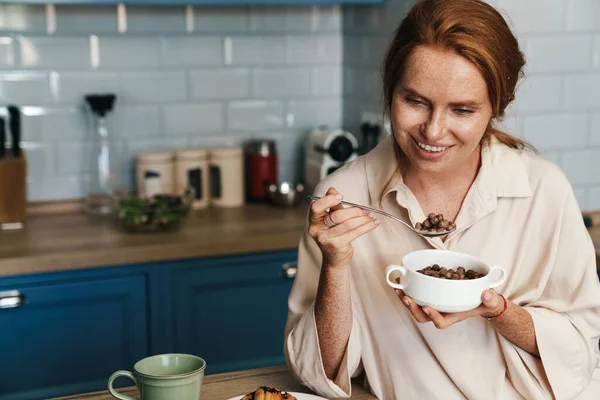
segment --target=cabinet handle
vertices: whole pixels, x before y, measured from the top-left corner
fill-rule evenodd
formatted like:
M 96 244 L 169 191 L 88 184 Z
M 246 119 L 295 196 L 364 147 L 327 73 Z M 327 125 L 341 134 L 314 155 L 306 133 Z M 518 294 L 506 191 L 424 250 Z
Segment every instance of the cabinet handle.
M 0 309 L 10 308 L 14 308 L 22 306 L 25 302 L 25 296 L 16 290 L 11 290 L 13 291 L 8 291 L 0 292 Z
M 284 263 L 281 272 L 281 276 L 286 279 L 294 279 L 296 275 L 297 271 L 297 263 Z

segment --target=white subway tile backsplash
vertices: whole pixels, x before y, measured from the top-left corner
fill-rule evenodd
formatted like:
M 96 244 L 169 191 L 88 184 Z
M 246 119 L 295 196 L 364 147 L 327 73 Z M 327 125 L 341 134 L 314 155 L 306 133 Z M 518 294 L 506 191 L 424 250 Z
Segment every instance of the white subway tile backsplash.
M 253 70 L 253 81 L 252 92 L 254 96 L 259 98 L 264 97 L 300 97 L 310 95 L 311 89 L 311 71 L 307 68 L 272 68 L 258 69 Z
M 217 69 L 206 69 L 190 71 L 191 89 L 191 95 L 193 99 L 235 99 L 246 98 L 250 96 L 250 73 L 248 69 L 242 68 L 221 68 Z
M 0 68 L 14 67 L 15 61 L 13 43 L 13 39 L 9 37 L 0 37 Z
M 119 98 L 114 111 L 114 129 L 120 137 L 135 138 L 152 137 L 161 135 L 162 131 L 161 126 L 161 114 L 159 106 L 153 105 L 140 106 L 130 105 L 123 105 L 119 104 Z
M 284 125 L 284 104 L 280 101 L 271 101 L 252 100 L 248 101 L 234 101 L 229 103 L 227 113 L 227 124 L 229 130 L 246 132 L 282 128 Z
M 50 177 L 54 176 L 56 171 L 55 164 L 55 159 L 52 145 L 37 142 L 31 143 L 26 142 L 23 137 L 24 142 L 21 143 L 27 158 L 27 171 L 28 179 Z
M 210 148 L 223 147 L 242 146 L 248 139 L 245 133 L 237 136 L 233 136 L 220 134 L 214 135 L 216 136 L 204 134 L 201 136 L 195 136 L 190 138 L 190 146 L 195 147 Z
M 339 98 L 331 99 L 292 100 L 289 100 L 286 117 L 286 127 L 303 130 L 309 130 L 320 125 L 326 125 L 332 128 L 337 128 L 341 126 L 342 122 L 342 102 Z
M 56 34 L 83 34 L 87 33 L 92 34 L 117 34 L 117 19 L 116 6 L 112 5 L 97 6 L 89 5 L 85 7 L 78 6 L 57 4 L 55 7 L 56 23 Z
M 533 75 L 527 77 L 518 87 L 515 97 L 515 106 L 520 111 L 553 111 L 561 108 L 562 100 L 561 94 L 563 82 L 563 77 L 559 75 L 537 76 Z
M 163 6 L 159 7 L 145 6 L 137 6 L 127 5 L 127 33 L 136 34 L 148 34 L 185 33 L 185 8 L 182 6 Z
M 46 33 L 46 26 L 45 5 L 9 4 L 2 4 L 0 7 L 0 31 L 35 33 Z
M 598 34 L 594 35 L 592 50 L 592 64 L 594 69 L 600 69 L 600 34 Z
M 54 95 L 56 103 L 67 104 L 79 104 L 83 102 L 85 95 L 95 93 L 103 93 L 110 92 L 119 95 L 120 87 L 120 81 L 118 73 L 90 71 L 90 72 L 62 72 L 58 74 L 58 89 Z M 118 97 L 117 102 L 121 101 Z
M 600 174 L 597 172 L 600 171 L 600 149 L 585 149 L 587 150 L 570 151 L 564 152 L 562 156 L 562 167 L 572 185 L 580 185 L 600 183 Z
M 243 32 L 248 30 L 250 25 L 249 18 L 249 12 L 248 7 L 242 6 L 231 7 L 227 6 L 220 7 L 218 6 L 199 6 L 194 8 L 194 30 L 198 32 Z
M 85 69 L 91 67 L 90 54 L 89 39 L 84 37 L 28 37 L 20 36 L 18 39 L 20 50 L 20 65 L 24 67 L 32 68 L 58 68 L 73 69 L 80 68 Z
M 187 99 L 187 85 L 185 71 L 169 70 L 163 70 L 161 71 L 149 71 L 127 72 L 122 74 L 122 97 L 124 102 L 129 103 L 149 103 L 172 102 L 181 101 Z
M 56 142 L 56 149 L 57 171 L 59 176 L 76 176 L 82 174 L 87 174 L 94 170 L 92 168 L 93 157 L 91 157 L 94 146 L 92 143 L 76 142 Z
M 52 101 L 48 77 L 48 73 L 28 71 L 17 71 L 13 72 L 0 72 L 0 101 L 7 103 L 14 103 L 18 105 L 34 105 L 47 104 Z
M 288 61 L 291 64 L 339 64 L 342 54 L 342 38 L 338 35 L 322 35 L 320 36 L 289 36 L 287 39 Z
M 233 65 L 255 65 L 278 64 L 284 64 L 286 61 L 286 41 L 284 37 L 268 36 L 233 36 L 231 39 L 233 55 L 232 62 Z
M 150 151 L 170 151 L 187 148 L 190 146 L 190 140 L 186 137 L 172 137 L 171 137 L 126 139 L 124 143 L 124 149 L 123 164 L 125 169 L 135 169 L 135 161 L 138 153 Z
M 82 105 L 78 107 L 57 108 L 41 107 L 27 107 L 23 108 L 23 139 L 27 140 L 40 141 L 46 143 L 53 143 L 59 139 L 70 139 L 80 141 L 90 140 L 93 129 L 90 124 L 89 116 Z
M 250 24 L 251 30 L 264 32 L 281 31 L 285 32 L 296 31 L 310 31 L 312 26 L 312 11 L 310 6 L 283 6 L 279 7 L 263 6 L 252 6 L 250 9 Z
M 315 21 L 313 26 L 316 30 L 324 32 L 340 32 L 342 25 L 342 7 L 339 5 L 334 5 L 330 6 L 326 5 L 316 5 L 312 7 L 312 17 Z
M 165 66 L 177 67 L 192 66 L 212 66 L 223 65 L 223 41 L 221 37 L 215 36 L 213 37 L 166 37 L 161 40 L 161 64 Z
M 28 181 L 27 188 L 27 193 L 28 201 L 39 201 L 79 199 L 83 197 L 86 192 L 86 184 L 87 180 L 85 176 L 81 175 L 79 176 L 63 177 L 41 178 L 35 177 Z
M 576 108 L 583 109 L 596 108 L 600 107 L 600 73 L 591 74 L 589 73 L 582 73 L 575 75 L 570 75 L 566 77 L 565 91 L 566 90 L 565 96 L 566 106 L 569 108 Z
M 600 146 L 600 112 L 595 112 L 591 117 L 590 141 L 590 144 L 594 146 Z
M 344 66 L 342 69 L 342 74 L 343 72 L 342 78 L 343 94 L 345 95 L 349 95 L 355 92 L 355 85 L 354 69 L 350 68 L 351 67 Z
M 541 152 L 541 154 L 544 158 L 555 163 L 556 165 L 560 166 L 561 164 L 561 153 L 558 151 L 545 151 Z
M 596 186 L 589 188 L 588 192 L 587 205 L 587 209 L 592 210 L 600 210 L 600 186 Z
M 523 118 L 519 118 L 515 116 L 508 115 L 508 113 L 502 121 L 496 121 L 495 125 L 498 129 L 502 131 L 518 137 L 523 137 Z
M 564 17 L 566 9 L 565 0 L 529 0 L 525 1 L 519 0 L 499 0 L 496 8 L 506 17 L 508 16 L 509 25 L 515 29 L 520 34 L 527 33 L 550 32 L 559 32 L 564 30 Z
M 160 63 L 160 41 L 156 38 L 147 38 L 141 37 L 133 38 L 111 37 L 100 36 L 99 39 L 99 68 L 133 67 L 140 68 L 149 68 L 158 67 Z
M 567 23 L 566 28 L 570 31 L 591 31 L 600 29 L 600 3 L 596 0 L 567 0 Z
M 526 117 L 524 120 L 524 138 L 540 149 L 543 150 L 551 150 L 577 148 L 585 147 L 588 143 L 588 116 L 584 113 L 570 113 L 566 114 L 542 115 Z
M 530 73 L 545 72 L 558 72 L 581 71 L 591 69 L 592 59 L 590 53 L 592 46 L 592 34 L 579 34 L 568 36 L 556 35 L 552 35 L 541 37 L 533 37 L 526 40 L 526 48 L 527 58 Z
M 91 133 L 89 115 L 82 106 L 84 94 L 94 92 L 113 92 L 118 96 L 114 111 L 109 118 L 109 131 L 123 145 L 125 177 L 133 184 L 134 155 L 139 151 L 172 149 L 196 146 L 239 145 L 250 137 L 273 136 L 281 149 L 280 176 L 291 181 L 301 175 L 299 149 L 307 131 L 317 125 L 341 126 L 356 133 L 363 112 L 380 113 L 379 65 L 391 34 L 415 0 L 395 0 L 381 5 L 357 6 L 322 5 L 237 7 L 221 6 L 169 6 L 161 9 L 128 5 L 126 24 L 118 25 L 116 5 L 77 6 L 56 4 L 56 33 L 47 34 L 54 21 L 49 17 L 47 26 L 45 6 L 0 6 L 0 76 L 0 102 L 24 105 L 23 134 L 35 158 L 30 185 L 30 199 L 42 200 L 81 197 L 85 191 L 88 170 L 84 164 Z M 530 141 L 564 169 L 575 187 L 581 206 L 600 209 L 600 178 L 591 172 L 600 170 L 600 3 L 595 0 L 489 0 L 517 25 L 517 37 L 527 56 L 526 77 L 500 128 Z
M 312 68 L 311 74 L 312 94 L 315 96 L 340 95 L 343 91 L 342 86 L 342 68 L 339 66 L 323 66 L 321 67 L 316 67 Z
M 224 125 L 224 109 L 222 103 L 214 103 L 192 104 L 182 104 L 170 105 L 164 107 L 164 130 L 167 135 L 187 135 L 191 136 L 206 133 L 217 133 L 223 131 Z
M 588 192 L 586 188 L 574 188 L 574 194 L 577 200 L 580 209 L 586 209 L 588 206 L 587 198 L 587 194 Z
M 353 67 L 357 67 L 369 64 L 373 62 L 369 58 L 371 37 L 352 34 L 353 35 L 345 35 L 343 41 L 343 60 L 353 60 L 347 64 L 345 64 Z

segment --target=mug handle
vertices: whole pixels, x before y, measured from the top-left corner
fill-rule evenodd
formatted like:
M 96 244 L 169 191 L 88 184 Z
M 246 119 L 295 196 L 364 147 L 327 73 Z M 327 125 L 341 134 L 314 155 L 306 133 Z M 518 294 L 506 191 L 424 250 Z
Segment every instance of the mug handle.
M 490 282 L 489 288 L 494 288 L 502 284 L 506 279 L 507 274 L 506 273 L 505 269 L 499 266 L 495 266 L 491 268 L 490 267 L 489 275 L 496 271 L 500 271 L 501 272 L 500 277 L 491 283 Z
M 397 270 L 401 273 L 402 277 L 406 276 L 407 272 L 406 268 L 402 266 L 398 265 L 391 265 L 386 268 L 386 281 L 388 285 L 394 288 L 404 290 L 404 285 L 400 283 L 400 284 L 395 283 L 390 280 L 390 276 L 392 272 Z
M 128 371 L 124 370 L 119 370 L 111 375 L 108 381 L 108 389 L 111 395 L 116 398 L 122 400 L 139 400 L 132 397 L 126 395 L 120 394 L 113 388 L 113 381 L 118 377 L 122 376 L 130 378 L 134 382 L 137 388 L 139 386 L 138 381 L 132 373 Z

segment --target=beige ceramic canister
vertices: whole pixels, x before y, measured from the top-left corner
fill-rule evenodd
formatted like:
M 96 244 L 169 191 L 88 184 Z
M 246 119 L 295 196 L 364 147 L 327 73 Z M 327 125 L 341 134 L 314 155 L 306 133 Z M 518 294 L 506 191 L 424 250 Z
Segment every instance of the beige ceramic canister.
M 210 205 L 217 207 L 235 207 L 242 206 L 245 200 L 244 185 L 244 162 L 243 149 L 240 147 L 224 147 L 210 149 L 209 158 L 210 172 L 209 176 L 210 186 Z
M 197 209 L 208 207 L 209 183 L 208 150 L 200 148 L 191 149 L 179 150 L 175 152 L 175 189 L 177 195 L 183 195 L 188 188 L 192 188 L 194 198 L 192 204 L 192 208 Z
M 175 194 L 174 163 L 174 153 L 170 151 L 162 151 L 158 152 L 145 152 L 137 155 L 136 176 L 138 197 L 143 198 L 148 198 L 158 194 L 166 194 L 171 195 Z

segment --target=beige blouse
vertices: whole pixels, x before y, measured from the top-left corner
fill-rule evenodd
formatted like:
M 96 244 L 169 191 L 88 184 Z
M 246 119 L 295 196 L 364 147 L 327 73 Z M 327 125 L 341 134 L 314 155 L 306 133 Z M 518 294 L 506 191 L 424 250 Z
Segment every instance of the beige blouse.
M 595 251 L 570 184 L 561 170 L 551 162 L 527 152 L 519 152 L 494 141 L 482 149 L 482 166 L 455 221 L 458 228 L 443 242 L 439 239 L 423 239 L 398 222 L 382 217 L 380 227 L 354 241 L 355 253 L 351 264 L 352 328 L 346 354 L 337 378 L 331 382 L 325 375 L 319 349 L 313 306 L 316 295 L 322 256 L 314 240 L 304 233 L 299 246 L 298 271 L 290 296 L 285 348 L 288 365 L 302 383 L 326 398 L 342 398 L 351 396 L 350 378 L 364 373 L 374 396 L 385 400 L 463 399 L 476 400 L 499 399 L 600 399 L 600 285 L 596 270 Z M 533 318 L 541 360 L 509 342 L 484 317 L 471 318 L 443 330 L 437 329 L 432 323 L 420 324 L 413 319 L 392 288 L 385 283 L 384 270 L 389 264 L 398 264 L 407 252 L 427 248 L 447 249 L 471 254 L 492 265 L 502 265 L 507 271 L 507 281 L 495 290 L 527 310 Z M 315 190 L 316 195 L 323 195 L 329 187 L 335 187 L 346 200 L 378 208 L 379 196 L 395 165 L 391 136 L 387 137 L 372 151 L 327 177 Z M 412 192 L 400 181 L 385 195 L 383 209 L 413 224 L 426 218 Z

